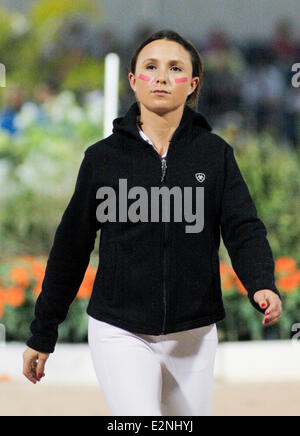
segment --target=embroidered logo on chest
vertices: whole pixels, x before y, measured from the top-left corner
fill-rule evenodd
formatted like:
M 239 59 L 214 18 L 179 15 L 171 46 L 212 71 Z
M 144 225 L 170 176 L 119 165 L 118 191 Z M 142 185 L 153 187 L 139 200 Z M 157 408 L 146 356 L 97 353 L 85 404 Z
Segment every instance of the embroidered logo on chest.
M 198 182 L 200 182 L 200 183 L 204 181 L 205 179 L 205 174 L 203 173 L 196 173 L 195 176 Z

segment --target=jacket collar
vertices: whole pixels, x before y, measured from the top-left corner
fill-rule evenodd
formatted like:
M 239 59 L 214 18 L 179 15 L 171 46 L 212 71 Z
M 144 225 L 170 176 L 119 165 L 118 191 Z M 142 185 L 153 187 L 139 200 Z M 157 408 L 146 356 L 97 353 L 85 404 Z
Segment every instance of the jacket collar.
M 199 135 L 203 130 L 210 131 L 212 130 L 212 128 L 204 116 L 200 113 L 185 104 L 182 117 L 180 122 L 172 137 L 172 142 L 177 141 L 183 136 L 189 136 L 192 128 L 193 138 Z M 137 139 L 141 139 L 137 124 L 137 119 L 140 115 L 139 107 L 137 102 L 134 102 L 124 116 L 121 116 L 113 120 L 113 133 L 124 133 Z

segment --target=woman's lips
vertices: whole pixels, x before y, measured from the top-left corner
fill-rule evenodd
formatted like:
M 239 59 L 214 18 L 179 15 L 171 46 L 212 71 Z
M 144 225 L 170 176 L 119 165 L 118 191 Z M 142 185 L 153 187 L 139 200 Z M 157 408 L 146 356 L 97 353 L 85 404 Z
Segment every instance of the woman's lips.
M 155 94 L 168 94 L 168 92 L 166 91 L 154 91 Z

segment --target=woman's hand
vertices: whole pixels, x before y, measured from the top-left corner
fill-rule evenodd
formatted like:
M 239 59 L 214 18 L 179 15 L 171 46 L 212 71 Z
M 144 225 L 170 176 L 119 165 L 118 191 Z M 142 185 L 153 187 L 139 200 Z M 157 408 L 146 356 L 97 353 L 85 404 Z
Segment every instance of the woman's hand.
M 46 353 L 42 353 L 28 347 L 23 354 L 23 375 L 29 379 L 32 383 L 36 384 L 36 382 L 40 380 L 45 375 L 44 370 L 45 364 L 49 356 L 50 355 Z
M 262 290 L 258 291 L 254 294 L 254 300 L 262 309 L 266 309 L 265 312 L 265 316 L 263 320 L 263 324 L 274 324 L 280 320 L 282 312 L 282 303 L 279 296 L 272 291 L 267 289 Z

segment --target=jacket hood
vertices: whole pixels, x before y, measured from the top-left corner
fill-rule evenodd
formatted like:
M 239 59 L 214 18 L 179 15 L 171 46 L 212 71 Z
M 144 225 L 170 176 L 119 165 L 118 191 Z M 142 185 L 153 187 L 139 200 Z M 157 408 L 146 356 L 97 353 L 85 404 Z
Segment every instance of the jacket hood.
M 200 113 L 190 107 L 185 105 L 182 117 L 179 125 L 175 131 L 172 138 L 172 142 L 180 139 L 182 135 L 186 136 L 193 135 L 190 137 L 194 138 L 201 134 L 203 131 L 203 129 L 211 132 L 212 128 L 204 116 Z M 124 116 L 121 116 L 113 120 L 113 133 L 117 133 L 126 134 L 134 137 L 140 140 L 140 136 L 137 125 L 137 118 L 140 114 L 140 110 L 137 102 L 134 102 Z

